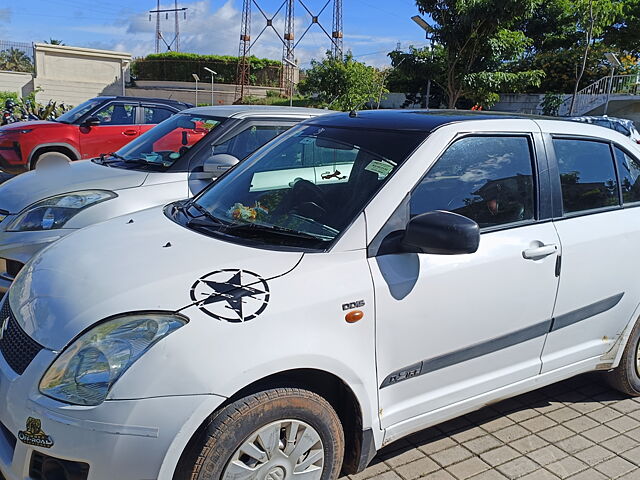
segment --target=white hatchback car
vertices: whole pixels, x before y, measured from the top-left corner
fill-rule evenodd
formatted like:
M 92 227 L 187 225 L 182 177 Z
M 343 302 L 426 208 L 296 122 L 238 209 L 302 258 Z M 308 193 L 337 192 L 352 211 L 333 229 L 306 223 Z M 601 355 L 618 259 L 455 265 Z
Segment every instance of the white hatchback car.
M 609 129 L 571 122 L 473 114 L 408 111 L 371 111 L 320 116 L 294 127 L 227 172 L 195 198 L 113 219 L 75 232 L 36 255 L 19 273 L 1 307 L 0 381 L 0 470 L 6 479 L 107 480 L 119 479 L 328 480 L 363 469 L 382 446 L 416 431 L 505 398 L 590 370 L 608 371 L 614 385 L 631 395 L 639 395 L 640 289 L 636 250 L 640 242 L 640 162 L 629 139 Z
M 14 178 L 0 186 L 0 293 L 6 292 L 16 274 L 35 253 L 60 238 L 80 228 L 124 214 L 186 198 L 200 191 L 225 170 L 298 122 L 319 115 L 329 113 L 329 110 L 283 107 L 247 106 L 217 106 L 193 108 L 185 110 L 161 123 L 115 153 L 104 155 L 91 161 L 65 162 L 59 167 L 37 169 Z

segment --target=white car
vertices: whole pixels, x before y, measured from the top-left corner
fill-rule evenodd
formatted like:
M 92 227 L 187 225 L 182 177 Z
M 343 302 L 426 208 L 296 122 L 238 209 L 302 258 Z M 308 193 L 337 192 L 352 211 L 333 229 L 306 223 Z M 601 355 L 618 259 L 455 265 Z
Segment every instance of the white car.
M 329 113 L 329 110 L 282 107 L 237 106 L 196 107 L 182 111 L 179 115 L 171 117 L 116 152 L 90 161 L 64 162 L 55 168 L 40 168 L 16 177 L 0 186 L 0 293 L 6 292 L 16 274 L 35 253 L 62 237 L 80 228 L 124 214 L 186 198 L 198 192 L 228 168 L 298 122 L 319 115 Z
M 34 256 L 17 276 L 1 306 L 0 384 L 0 471 L 6 479 L 109 480 L 117 479 L 329 480 L 362 470 L 382 446 L 417 431 L 496 401 L 584 372 L 602 369 L 622 392 L 639 396 L 640 287 L 636 251 L 640 241 L 640 162 L 629 139 L 613 131 L 571 122 L 473 114 L 383 110 L 316 117 L 290 129 L 222 176 L 193 199 L 127 215 L 79 230 Z

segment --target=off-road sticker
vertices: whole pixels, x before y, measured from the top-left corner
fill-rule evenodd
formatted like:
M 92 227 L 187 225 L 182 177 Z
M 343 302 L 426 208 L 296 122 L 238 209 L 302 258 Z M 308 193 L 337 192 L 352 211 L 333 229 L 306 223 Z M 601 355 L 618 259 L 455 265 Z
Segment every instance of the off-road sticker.
M 26 422 L 26 430 L 17 432 L 19 440 L 26 444 L 46 448 L 51 448 L 54 444 L 54 440 L 41 429 L 41 420 L 29 416 Z
M 270 296 L 269 288 L 267 282 L 257 274 L 246 270 L 238 269 L 225 269 L 212 272 L 198 279 L 191 288 L 190 294 L 191 298 L 201 310 L 208 315 L 219 320 L 235 323 L 241 323 L 252 320 L 258 316 L 266 309 Z

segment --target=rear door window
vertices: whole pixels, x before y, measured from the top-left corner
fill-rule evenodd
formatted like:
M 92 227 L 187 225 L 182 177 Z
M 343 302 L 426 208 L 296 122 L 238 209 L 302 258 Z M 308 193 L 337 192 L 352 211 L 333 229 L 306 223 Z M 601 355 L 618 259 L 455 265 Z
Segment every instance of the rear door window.
M 563 203 L 563 212 L 567 214 L 581 212 L 619 205 L 618 186 L 614 164 L 609 143 L 577 139 L 563 139 L 555 138 L 553 143 L 559 169 Z
M 632 203 L 640 201 L 640 183 L 639 179 L 640 175 L 640 161 L 619 148 L 614 149 L 615 153 L 624 204 Z
M 173 115 L 175 112 L 170 109 L 165 107 L 155 106 L 143 106 L 142 108 L 143 112 L 142 121 L 143 124 L 156 124 L 160 123 Z

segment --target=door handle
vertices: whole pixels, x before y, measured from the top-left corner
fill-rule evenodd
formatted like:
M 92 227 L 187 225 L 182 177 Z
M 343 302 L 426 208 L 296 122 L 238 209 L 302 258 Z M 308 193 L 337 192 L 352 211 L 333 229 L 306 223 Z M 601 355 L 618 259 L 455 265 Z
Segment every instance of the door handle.
M 134 129 L 128 129 L 123 131 L 123 134 L 129 136 L 133 136 L 137 134 L 137 131 Z
M 554 244 L 547 245 L 540 245 L 542 246 L 527 249 L 522 252 L 523 258 L 537 260 L 557 253 L 558 247 Z

